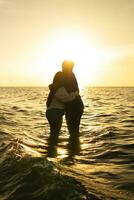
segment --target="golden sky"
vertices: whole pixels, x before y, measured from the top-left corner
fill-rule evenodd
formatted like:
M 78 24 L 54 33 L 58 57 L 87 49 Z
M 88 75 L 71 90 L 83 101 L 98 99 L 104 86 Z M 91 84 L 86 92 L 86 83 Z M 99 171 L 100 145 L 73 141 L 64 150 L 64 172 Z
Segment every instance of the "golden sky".
M 83 84 L 88 84 L 98 86 L 134 86 L 134 0 L 0 0 L 0 86 L 44 86 L 51 82 L 54 74 L 58 70 L 60 70 L 62 60 L 67 59 L 73 59 L 75 63 L 75 72 L 79 81 Z

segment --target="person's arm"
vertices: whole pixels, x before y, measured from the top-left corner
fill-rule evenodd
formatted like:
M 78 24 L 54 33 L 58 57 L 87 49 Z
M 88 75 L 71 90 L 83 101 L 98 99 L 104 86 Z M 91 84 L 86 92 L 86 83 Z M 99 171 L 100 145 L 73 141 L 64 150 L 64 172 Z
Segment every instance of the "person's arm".
M 59 88 L 56 92 L 54 96 L 60 101 L 64 103 L 67 102 L 74 100 L 76 97 L 77 95 L 78 97 L 79 93 L 78 91 L 74 92 L 68 93 L 64 87 L 60 87 L 62 88 Z
M 50 91 L 55 91 L 59 88 L 59 84 L 53 83 L 48 86 Z

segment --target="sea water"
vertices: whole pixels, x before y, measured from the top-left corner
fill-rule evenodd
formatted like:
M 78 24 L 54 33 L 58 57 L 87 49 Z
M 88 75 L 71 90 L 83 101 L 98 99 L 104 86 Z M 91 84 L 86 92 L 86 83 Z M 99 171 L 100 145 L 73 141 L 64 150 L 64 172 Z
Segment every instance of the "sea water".
M 46 158 L 47 140 L 49 136 L 49 125 L 45 116 L 46 104 L 46 99 L 49 91 L 46 87 L 38 88 L 21 88 L 13 87 L 7 88 L 1 87 L 0 90 L 0 199 L 16 200 L 24 199 L 28 200 L 37 199 L 57 199 L 57 196 L 49 198 L 49 194 L 54 190 L 59 190 L 52 187 L 57 181 L 61 186 L 55 186 L 63 188 L 63 182 L 68 183 L 68 199 L 72 200 L 71 191 L 72 185 L 65 178 L 70 177 L 82 184 L 87 191 L 94 195 L 89 199 L 98 199 L 132 200 L 134 195 L 134 88 L 98 87 L 87 87 L 82 89 L 81 94 L 85 107 L 81 122 L 80 131 L 81 152 L 70 162 L 66 159 L 68 156 L 68 151 L 67 147 L 69 134 L 67 128 L 65 119 L 64 119 L 60 135 L 59 134 L 58 153 L 56 158 Z M 59 178 L 57 177 L 63 177 L 62 181 L 58 182 Z M 77 195 L 76 199 L 85 199 Z M 59 175 L 55 175 L 57 170 Z M 51 187 L 51 192 L 47 189 Z M 53 180 L 51 184 L 49 182 Z

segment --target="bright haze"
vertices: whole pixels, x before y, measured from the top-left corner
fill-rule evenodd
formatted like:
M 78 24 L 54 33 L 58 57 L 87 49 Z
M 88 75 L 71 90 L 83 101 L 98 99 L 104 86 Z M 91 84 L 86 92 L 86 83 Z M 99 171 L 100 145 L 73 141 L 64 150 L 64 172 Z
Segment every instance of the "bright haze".
M 70 59 L 74 61 L 75 65 L 74 71 L 80 83 L 92 86 L 134 86 L 134 10 L 134 0 L 51 0 L 0 0 L 0 86 L 44 86 L 49 84 L 52 80 L 53 76 L 57 70 L 61 70 L 61 64 L 63 60 Z

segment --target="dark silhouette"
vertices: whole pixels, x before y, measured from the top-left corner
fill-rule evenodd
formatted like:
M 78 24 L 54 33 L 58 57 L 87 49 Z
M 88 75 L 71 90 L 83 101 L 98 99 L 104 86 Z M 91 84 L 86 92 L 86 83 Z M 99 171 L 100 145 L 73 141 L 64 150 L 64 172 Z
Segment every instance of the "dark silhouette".
M 69 102 L 66 102 L 65 105 L 65 114 L 68 128 L 70 136 L 69 139 L 69 154 L 71 155 L 78 154 L 80 151 L 79 132 L 79 128 L 81 117 L 83 113 L 84 106 L 82 101 L 80 95 L 77 95 L 75 99 Z M 62 65 L 63 79 L 63 85 L 67 91 L 69 93 L 78 91 L 79 93 L 79 89 L 77 81 L 75 76 L 73 72 L 72 72 L 74 65 L 74 63 L 70 61 L 64 61 Z
M 69 61 L 64 61 L 62 65 L 62 72 L 57 72 L 55 76 L 54 77 L 53 83 L 49 86 L 50 92 L 48 96 L 47 103 L 47 109 L 46 116 L 49 122 L 50 126 L 50 136 L 48 142 L 48 156 L 52 156 L 55 154 L 56 156 L 56 146 L 58 141 L 58 137 L 62 122 L 62 118 L 65 112 L 66 120 L 70 136 L 69 139 L 69 143 L 68 148 L 70 157 L 71 156 L 77 154 L 80 152 L 79 131 L 80 120 L 83 113 L 84 106 L 80 96 L 79 93 L 79 89 L 77 81 L 75 76 L 72 70 L 74 66 L 73 62 Z
M 54 95 L 59 88 L 61 87 L 62 73 L 63 72 L 57 72 L 54 77 L 53 82 L 49 87 L 50 91 L 50 92 L 48 96 L 47 103 L 47 107 L 46 116 L 50 125 L 50 136 L 48 140 L 48 156 L 55 156 L 57 155 L 56 148 L 56 144 L 57 146 L 59 132 L 61 128 L 62 122 L 62 118 L 64 114 L 64 104 L 55 98 Z

